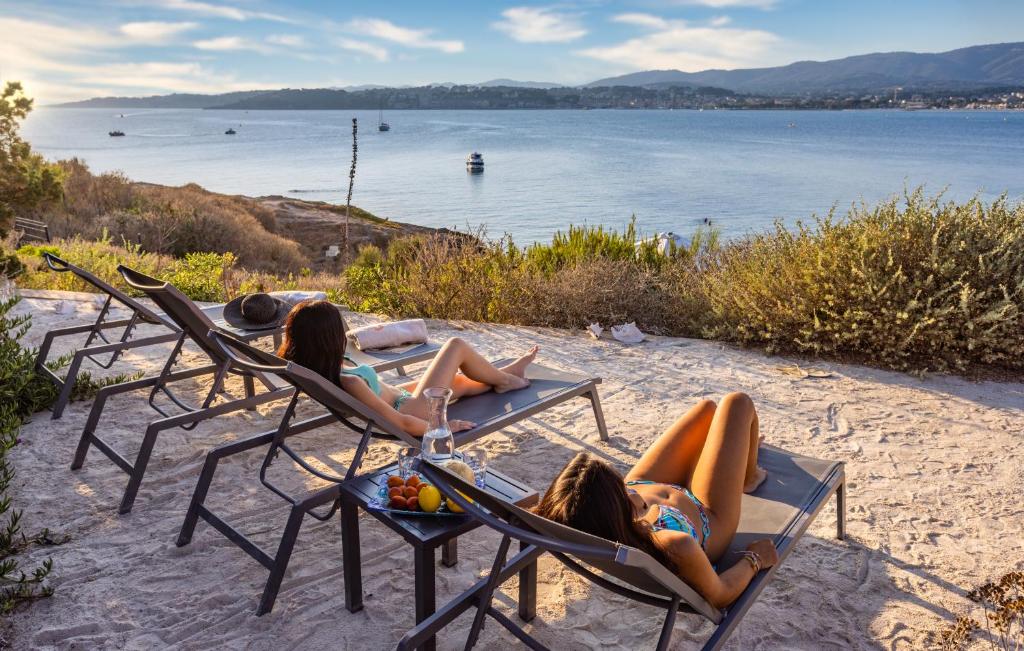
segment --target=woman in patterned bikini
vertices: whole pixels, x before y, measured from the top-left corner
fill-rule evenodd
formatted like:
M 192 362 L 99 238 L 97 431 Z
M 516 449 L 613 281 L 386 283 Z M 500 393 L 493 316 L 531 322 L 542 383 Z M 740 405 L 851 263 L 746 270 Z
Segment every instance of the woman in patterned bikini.
M 727 395 L 718 406 L 706 399 L 688 411 L 657 439 L 624 478 L 605 462 L 581 452 L 562 469 L 535 510 L 539 515 L 582 531 L 645 551 L 681 577 L 715 607 L 722 608 L 734 602 L 758 572 L 775 564 L 779 558 L 773 543 L 766 539 L 751 543 L 740 561 L 719 573 L 714 565 L 728 549 L 738 527 L 742 493 L 755 491 L 768 475 L 757 464 L 759 438 L 757 413 L 750 398 L 741 392 Z

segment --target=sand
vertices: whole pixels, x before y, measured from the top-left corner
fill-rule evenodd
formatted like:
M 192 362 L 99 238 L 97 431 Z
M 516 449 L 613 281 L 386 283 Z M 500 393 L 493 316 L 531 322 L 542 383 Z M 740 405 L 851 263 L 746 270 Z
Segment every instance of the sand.
M 848 540 L 835 541 L 835 507 L 826 507 L 731 637 L 728 649 L 916 649 L 926 647 L 929 634 L 966 608 L 965 592 L 984 579 L 1024 565 L 1024 510 L 1022 504 L 1024 385 L 935 377 L 925 379 L 857 366 L 815 363 L 823 378 L 786 372 L 799 362 L 698 340 L 659 337 L 633 347 L 562 330 L 429 322 L 435 340 L 459 335 L 492 357 L 514 355 L 539 342 L 543 364 L 602 376 L 601 395 L 612 440 L 600 443 L 587 402 L 573 401 L 481 441 L 495 467 L 542 490 L 565 462 L 582 449 L 627 468 L 673 418 L 697 400 L 741 389 L 754 397 L 767 441 L 802 454 L 846 461 L 849 493 Z M 74 402 L 60 421 L 38 413 L 24 428 L 12 457 L 18 472 L 13 489 L 29 532 L 45 527 L 71 538 L 65 545 L 30 551 L 28 564 L 52 555 L 54 596 L 17 613 L 6 636 L 19 648 L 390 649 L 413 624 L 411 549 L 371 517 L 360 515 L 366 609 L 354 615 L 344 609 L 339 522 L 306 520 L 274 612 L 257 618 L 254 611 L 267 574 L 258 564 L 202 522 L 190 546 L 173 545 L 205 454 L 212 446 L 273 427 L 283 404 L 206 422 L 192 432 L 170 431 L 162 434 L 132 514 L 115 513 L 127 477 L 95 450 L 79 472 L 68 468 L 90 405 Z M 561 650 L 653 648 L 662 620 L 658 609 L 635 604 L 585 583 L 548 556 L 539 563 L 538 617 L 528 629 L 547 646 Z M 286 507 L 255 480 L 262 453 L 255 452 L 221 466 L 211 501 L 238 527 L 269 547 L 283 529 Z M 460 564 L 437 570 L 439 606 L 487 571 L 498 537 L 480 528 L 460 540 Z M 17 309 L 34 314 L 28 341 L 37 345 L 47 328 L 94 319 L 96 304 L 70 294 L 62 300 L 26 297 Z M 101 422 L 103 435 L 134 456 L 143 424 L 152 418 L 141 393 L 112 400 Z M 352 455 L 354 437 L 333 426 L 303 436 L 298 446 L 310 457 L 337 469 Z M 695 616 L 682 616 L 675 625 L 672 649 L 699 649 L 712 627 Z M 156 369 L 168 348 L 158 347 L 120 362 L 113 370 Z M 439 649 L 462 648 L 471 619 L 465 614 L 439 636 Z M 518 643 L 499 626 L 489 624 L 477 649 L 518 648 Z M 390 461 L 398 448 L 389 443 L 373 445 L 365 468 Z M 499 594 L 500 609 L 514 613 L 516 584 L 513 580 Z M 304 481 L 282 463 L 276 470 L 298 487 Z M 369 323 L 374 317 L 353 314 L 353 324 Z

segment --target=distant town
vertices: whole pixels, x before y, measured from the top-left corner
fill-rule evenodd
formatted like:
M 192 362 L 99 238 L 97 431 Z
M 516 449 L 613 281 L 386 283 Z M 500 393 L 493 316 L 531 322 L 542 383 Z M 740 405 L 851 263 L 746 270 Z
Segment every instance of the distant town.
M 436 85 L 406 88 L 377 88 L 357 90 L 333 89 L 288 89 L 212 95 L 173 95 L 143 98 L 98 98 L 66 105 L 71 107 L 192 108 L 246 110 L 309 110 L 313 109 L 400 110 L 458 109 L 463 110 L 558 109 L 726 109 L 743 110 L 804 109 L 974 109 L 1007 110 L 1024 109 L 1024 88 L 1000 88 L 965 91 L 907 90 L 898 87 L 871 91 L 844 91 L 781 95 L 742 93 L 716 87 L 695 87 L 667 84 L 656 87 L 617 86 L 537 88 L 508 86 Z

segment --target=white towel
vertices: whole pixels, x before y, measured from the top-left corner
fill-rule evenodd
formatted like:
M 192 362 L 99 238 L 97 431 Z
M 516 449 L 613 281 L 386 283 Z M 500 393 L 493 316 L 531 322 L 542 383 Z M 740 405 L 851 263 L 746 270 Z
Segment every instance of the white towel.
M 408 320 L 371 325 L 358 328 L 348 331 L 347 335 L 360 351 L 389 348 L 408 344 L 426 343 L 428 335 L 425 321 L 421 319 Z
M 285 302 L 293 306 L 305 300 L 326 300 L 328 295 L 324 292 L 314 291 L 299 291 L 273 291 L 268 293 L 269 295 Z

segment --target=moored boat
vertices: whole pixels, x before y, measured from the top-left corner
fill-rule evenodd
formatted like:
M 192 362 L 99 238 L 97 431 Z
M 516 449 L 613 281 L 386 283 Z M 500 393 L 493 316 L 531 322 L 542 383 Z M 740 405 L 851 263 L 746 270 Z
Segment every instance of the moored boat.
M 236 135 L 237 132 L 232 128 L 229 128 L 229 129 L 225 131 L 225 135 Z
M 484 163 L 482 155 L 477 152 L 473 152 L 467 156 L 466 162 L 467 170 L 474 173 L 482 172 L 484 168 Z
M 126 135 L 123 131 L 115 130 L 113 131 L 108 132 L 109 137 L 121 137 Z

